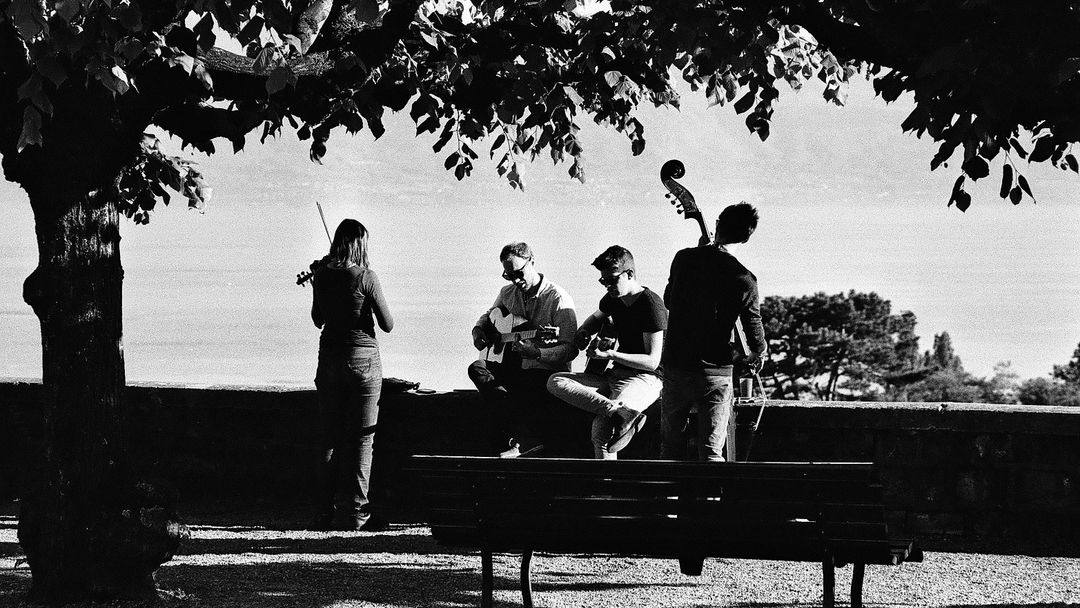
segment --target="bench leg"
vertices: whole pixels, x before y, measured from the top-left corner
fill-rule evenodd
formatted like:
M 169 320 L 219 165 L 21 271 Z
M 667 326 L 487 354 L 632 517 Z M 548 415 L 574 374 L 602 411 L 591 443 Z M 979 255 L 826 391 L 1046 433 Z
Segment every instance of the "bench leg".
M 482 550 L 481 554 L 482 560 L 482 585 L 481 608 L 492 608 L 493 604 L 493 563 L 492 552 L 487 550 Z
M 531 560 L 533 553 L 530 549 L 523 552 L 520 575 L 523 608 L 533 608 L 533 604 L 531 586 Z
M 681 573 L 688 576 L 700 576 L 703 570 L 704 556 L 692 555 L 684 555 L 679 557 L 680 569 Z
M 862 608 L 862 593 L 865 565 L 862 563 L 853 563 L 852 579 L 851 586 L 851 608 Z
M 823 568 L 823 608 L 834 608 L 835 598 L 834 590 L 835 586 L 835 562 L 831 554 L 827 553 L 824 557 L 822 562 Z

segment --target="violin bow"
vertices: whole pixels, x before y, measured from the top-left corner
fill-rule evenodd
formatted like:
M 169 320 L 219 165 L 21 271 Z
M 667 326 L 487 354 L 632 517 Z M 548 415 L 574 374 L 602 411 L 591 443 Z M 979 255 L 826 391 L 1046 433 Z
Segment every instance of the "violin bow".
M 320 203 L 316 200 L 316 205 L 325 231 L 329 241 L 332 245 L 332 238 L 330 235 L 324 213 Z

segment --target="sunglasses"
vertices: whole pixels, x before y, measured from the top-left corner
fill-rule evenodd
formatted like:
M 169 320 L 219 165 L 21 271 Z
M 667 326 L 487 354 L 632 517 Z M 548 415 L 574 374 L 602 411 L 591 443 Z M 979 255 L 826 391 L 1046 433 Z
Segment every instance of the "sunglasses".
M 608 286 L 612 286 L 618 283 L 622 275 L 626 273 L 630 269 L 627 269 L 622 271 L 617 274 L 610 276 L 602 276 L 597 280 L 601 285 Z
M 520 268 L 509 271 L 504 271 L 501 276 L 504 279 L 508 281 L 516 281 L 524 278 L 524 268 L 533 260 L 530 258 L 525 261 Z

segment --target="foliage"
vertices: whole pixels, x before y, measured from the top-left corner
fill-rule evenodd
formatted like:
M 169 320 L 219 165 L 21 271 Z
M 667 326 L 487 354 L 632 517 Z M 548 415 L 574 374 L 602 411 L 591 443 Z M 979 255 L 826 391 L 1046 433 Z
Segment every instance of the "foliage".
M 1065 383 L 1073 385 L 1080 388 L 1080 344 L 1074 351 L 1069 362 L 1063 365 L 1054 365 L 1051 373 L 1052 377 Z
M 1080 406 L 1080 387 L 1045 377 L 1040 377 L 1026 380 L 1020 385 L 1018 399 L 1021 404 L 1030 405 L 1047 405 Z
M 891 314 L 891 303 L 874 293 L 852 292 L 829 295 L 821 292 L 809 296 L 791 297 L 768 296 L 762 302 L 761 311 L 770 353 L 761 373 L 769 380 L 773 398 L 799 399 L 809 397 L 825 400 L 862 397 L 883 384 L 887 372 L 913 365 L 913 353 L 917 352 L 917 338 L 913 332 L 916 321 L 913 313 Z
M 320 159 L 335 128 L 381 136 L 384 109 L 408 109 L 420 132 L 438 134 L 433 151 L 446 154 L 444 165 L 460 180 L 472 172 L 480 139 L 494 141 L 487 154 L 512 186 L 522 187 L 518 161 L 547 154 L 556 162 L 569 161 L 569 175 L 584 180 L 583 146 L 577 135 L 583 115 L 624 132 L 635 155 L 645 148 L 644 130 L 633 114 L 637 104 L 679 105 L 671 79 L 679 76 L 716 105 L 730 104 L 759 138 L 766 139 L 782 81 L 795 90 L 811 79 L 822 80 L 827 101 L 843 105 L 849 80 L 862 72 L 886 102 L 911 93 L 916 107 L 901 127 L 941 143 L 929 167 L 936 170 L 962 149 L 958 179 L 948 201 L 963 210 L 971 203 L 965 184 L 989 176 L 991 162 L 1002 156 L 1002 197 L 1018 202 L 1033 192 L 1016 164 L 1017 158 L 1078 170 L 1071 146 L 1080 136 L 1075 109 L 1080 93 L 1079 62 L 1071 48 L 1080 30 L 1075 3 L 1052 3 L 878 0 L 669 2 L 614 0 L 606 11 L 584 0 L 509 2 L 502 0 L 313 0 L 291 4 L 262 0 L 181 0 L 176 3 L 0 0 L 3 36 L 16 35 L 23 52 L 5 54 L 5 94 L 16 94 L 0 143 L 5 159 L 68 133 L 50 133 L 64 88 L 99 87 L 113 98 L 110 110 L 133 131 L 154 123 L 180 136 L 186 144 L 211 153 L 219 136 L 240 150 L 249 131 L 260 127 L 263 140 L 289 125 L 311 143 L 311 158 Z M 14 163 L 6 163 L 10 179 L 21 180 Z M 243 49 L 243 56 L 221 48 Z

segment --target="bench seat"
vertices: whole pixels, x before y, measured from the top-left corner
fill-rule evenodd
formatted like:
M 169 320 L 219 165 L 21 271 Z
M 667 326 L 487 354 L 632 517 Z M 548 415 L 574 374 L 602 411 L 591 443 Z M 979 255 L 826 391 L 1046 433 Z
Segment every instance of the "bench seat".
M 475 457 L 413 456 L 408 466 L 421 490 L 433 536 L 440 544 L 480 549 L 484 566 L 482 606 L 490 606 L 492 593 L 491 554 L 497 552 L 522 553 L 521 581 L 524 606 L 531 607 L 530 567 L 532 552 L 606 554 L 679 559 L 684 574 L 700 574 L 705 557 L 821 562 L 823 569 L 824 606 L 833 606 L 834 567 L 853 563 L 852 606 L 860 606 L 864 564 L 894 565 L 923 558 L 913 540 L 888 535 L 881 486 L 872 463 L 720 463 L 633 460 L 611 461 L 543 458 L 511 459 Z

